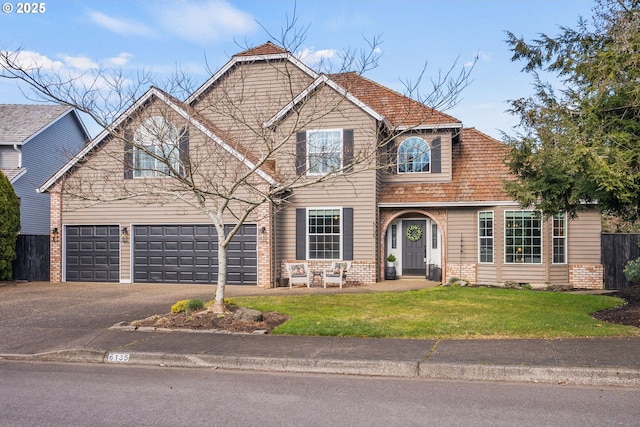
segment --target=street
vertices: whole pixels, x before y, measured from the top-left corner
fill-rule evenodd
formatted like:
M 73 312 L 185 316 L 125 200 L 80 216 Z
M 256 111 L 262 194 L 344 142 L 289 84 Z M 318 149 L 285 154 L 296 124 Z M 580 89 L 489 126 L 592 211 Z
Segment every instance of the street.
M 134 366 L 121 364 L 65 364 L 0 360 L 0 426 L 212 426 L 396 426 L 498 426 L 637 425 L 640 414 L 640 388 L 584 387 L 559 385 L 445 381 L 324 375 L 313 375 Z

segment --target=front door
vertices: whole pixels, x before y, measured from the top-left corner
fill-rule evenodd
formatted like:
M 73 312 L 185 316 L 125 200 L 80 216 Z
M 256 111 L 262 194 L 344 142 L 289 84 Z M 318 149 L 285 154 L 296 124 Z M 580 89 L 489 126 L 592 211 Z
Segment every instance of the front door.
M 402 275 L 420 276 L 425 277 L 426 273 L 426 265 L 425 261 L 427 236 L 426 229 L 426 220 L 404 220 L 402 223 L 403 248 L 402 257 Z

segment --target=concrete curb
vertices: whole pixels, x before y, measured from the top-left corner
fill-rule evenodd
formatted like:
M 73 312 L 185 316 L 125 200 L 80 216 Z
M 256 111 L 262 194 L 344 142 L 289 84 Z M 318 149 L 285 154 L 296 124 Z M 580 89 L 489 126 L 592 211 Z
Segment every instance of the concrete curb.
M 200 368 L 278 372 L 351 375 L 366 376 L 417 378 L 447 380 L 520 382 L 576 385 L 640 387 L 640 369 L 561 367 L 544 367 L 500 365 L 449 364 L 402 361 L 382 361 L 288 358 L 264 358 L 187 354 L 140 352 L 118 352 L 74 349 L 35 354 L 1 354 L 0 359 L 34 361 L 84 363 L 100 363 L 132 365 L 190 368 Z M 126 355 L 126 360 L 110 360 L 110 355 Z
M 640 387 L 640 370 L 632 369 L 606 368 L 556 367 L 523 366 L 505 365 L 475 365 L 453 364 L 430 364 L 420 363 L 419 376 L 423 378 L 438 379 L 462 379 L 476 381 L 499 381 L 522 382 L 580 385 L 603 386 L 619 386 Z

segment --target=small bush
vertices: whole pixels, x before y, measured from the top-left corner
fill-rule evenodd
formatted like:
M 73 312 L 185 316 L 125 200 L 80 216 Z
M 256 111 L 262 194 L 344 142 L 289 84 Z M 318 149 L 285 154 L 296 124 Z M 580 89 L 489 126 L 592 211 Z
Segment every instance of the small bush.
M 186 313 L 190 313 L 196 311 L 198 311 L 204 309 L 204 303 L 202 300 L 198 299 L 189 299 L 187 303 L 185 311 Z
M 624 270 L 624 274 L 627 279 L 633 283 L 640 284 L 640 258 L 638 259 L 629 261 L 626 266 Z
M 190 300 L 181 300 L 172 305 L 171 308 L 171 312 L 174 313 L 182 313 L 186 311 L 187 305 L 189 301 Z

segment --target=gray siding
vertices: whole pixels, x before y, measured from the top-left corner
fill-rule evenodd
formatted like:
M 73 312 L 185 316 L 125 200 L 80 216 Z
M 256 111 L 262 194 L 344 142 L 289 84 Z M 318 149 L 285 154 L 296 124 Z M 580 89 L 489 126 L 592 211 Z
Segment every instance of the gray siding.
M 34 235 L 46 235 L 50 234 L 49 194 L 41 194 L 36 192 L 37 188 L 67 162 L 72 155 L 76 153 L 83 147 L 86 137 L 81 126 L 71 111 L 40 134 L 22 146 L 22 166 L 28 170 L 14 184 L 15 192 L 21 200 L 21 234 Z
M 0 169 L 19 168 L 19 153 L 15 150 L 13 146 L 2 145 L 4 146 L 0 146 Z

